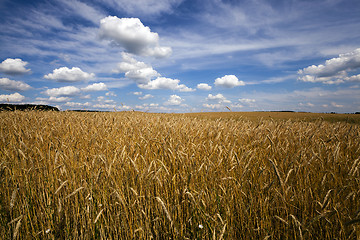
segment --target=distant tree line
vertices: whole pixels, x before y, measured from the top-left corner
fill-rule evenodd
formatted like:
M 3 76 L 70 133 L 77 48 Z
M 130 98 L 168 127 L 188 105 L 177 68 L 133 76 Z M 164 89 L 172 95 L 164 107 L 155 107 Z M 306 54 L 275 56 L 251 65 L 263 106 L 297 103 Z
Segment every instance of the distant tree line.
M 58 111 L 60 110 L 56 107 L 51 106 L 47 105 L 26 104 L 25 104 L 0 104 L 0 111 L 13 111 L 17 110 L 22 111 L 36 110 L 41 111 Z

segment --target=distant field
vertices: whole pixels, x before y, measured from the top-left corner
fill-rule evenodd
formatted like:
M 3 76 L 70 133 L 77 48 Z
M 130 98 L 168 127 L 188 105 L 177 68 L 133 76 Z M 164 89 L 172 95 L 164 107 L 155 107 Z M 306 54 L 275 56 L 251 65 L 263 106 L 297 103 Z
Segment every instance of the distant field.
M 360 239 L 360 115 L 347 114 L 276 113 L 278 112 L 159 114 L 132 112 L 16 112 L 0 112 L 0 239 Z
M 205 118 L 218 118 L 239 119 L 259 121 L 260 120 L 280 120 L 303 121 L 311 121 L 322 120 L 334 123 L 335 122 L 344 122 L 351 123 L 360 124 L 360 114 L 343 114 L 321 113 L 317 113 L 295 112 L 205 112 L 203 113 L 188 113 L 183 115 L 187 116 Z

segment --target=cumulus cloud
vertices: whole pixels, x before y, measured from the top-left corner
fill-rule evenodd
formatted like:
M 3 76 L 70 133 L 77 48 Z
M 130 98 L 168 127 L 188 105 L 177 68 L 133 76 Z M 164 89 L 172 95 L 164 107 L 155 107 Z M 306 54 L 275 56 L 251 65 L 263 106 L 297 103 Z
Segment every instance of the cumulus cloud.
M 149 68 L 146 68 L 134 70 L 129 71 L 125 73 L 125 77 L 135 81 L 136 83 L 143 84 L 149 81 L 150 81 L 151 78 L 158 76 L 160 76 L 160 74 L 158 74 L 156 70 L 155 70 L 151 67 L 147 67 Z
M 14 59 L 8 58 L 1 63 L 0 64 L 0 72 L 3 72 L 10 75 L 15 75 L 24 74 L 30 72 L 30 69 L 26 69 L 26 65 L 29 63 L 18 58 Z
M 168 101 L 163 104 L 168 105 L 179 105 L 185 100 L 180 97 L 181 96 L 175 95 L 171 95 L 168 100 Z
M 145 84 L 141 84 L 137 85 L 141 88 L 146 89 L 164 89 L 177 90 L 181 92 L 190 92 L 195 91 L 194 89 L 190 88 L 183 84 L 179 84 L 180 80 L 176 79 L 167 78 L 163 77 L 160 77 Z
M 92 79 L 92 78 L 96 77 L 94 73 L 89 73 L 83 72 L 80 68 L 76 67 L 74 67 L 70 69 L 66 67 L 60 67 L 62 68 L 55 69 L 54 68 L 53 73 L 50 73 L 44 76 L 45 79 L 53 80 L 61 82 L 74 82 Z
M 140 100 L 144 100 L 149 99 L 154 97 L 154 96 L 150 94 L 147 94 L 141 97 L 139 97 Z
M 116 69 L 113 69 L 113 72 L 118 73 L 125 73 L 125 77 L 126 77 L 134 81 L 138 84 L 145 84 L 149 82 L 152 78 L 161 76 L 160 75 L 160 74 L 150 66 L 143 62 L 138 61 L 131 56 L 131 55 L 126 53 L 122 53 L 122 62 L 118 63 Z
M 345 77 L 344 80 L 344 81 L 355 82 L 360 82 L 360 74 L 356 75 L 354 75 L 349 77 Z
M 313 65 L 298 71 L 301 76 L 298 79 L 305 82 L 319 82 L 327 84 L 337 84 L 347 82 L 360 82 L 360 75 L 348 76 L 348 72 L 356 70 L 360 68 L 360 47 L 352 52 L 338 55 L 339 57 L 326 60 L 324 64 L 317 65 Z
M 159 44 L 159 37 L 158 33 L 151 32 L 150 28 L 146 26 L 137 18 L 119 18 L 115 16 L 109 16 L 100 20 L 100 38 L 110 40 L 115 44 L 124 48 L 127 52 L 143 56 L 152 56 L 158 58 L 167 57 L 172 53 L 172 49 L 169 47 L 161 47 Z
M 244 86 L 245 84 L 244 82 L 239 80 L 235 75 L 226 75 L 220 78 L 217 78 L 214 83 L 217 86 L 221 86 L 227 88 L 232 88 L 238 86 Z
M 7 95 L 0 95 L 0 102 L 20 102 L 24 100 L 25 98 L 24 96 L 16 92 L 16 93 L 11 94 Z
M 221 94 L 213 95 L 211 94 L 210 93 L 206 99 L 207 100 L 214 100 L 218 102 L 219 103 L 231 103 L 231 101 L 227 100 L 226 97 L 225 97 Z
M 59 88 L 48 89 L 45 91 L 43 93 L 49 96 L 57 97 L 64 96 L 74 96 L 79 94 L 80 93 L 80 89 L 76 87 L 72 86 L 67 86 Z
M 142 95 L 142 92 L 133 92 L 133 94 L 138 96 Z
M 134 58 L 128 53 L 123 53 L 125 52 L 121 53 L 122 57 L 122 62 L 118 63 L 116 69 L 113 69 L 113 72 L 118 73 L 125 73 L 134 70 L 142 69 L 150 67 L 150 66 L 143 62 L 138 61 Z
M 86 92 L 95 91 L 103 91 L 108 90 L 108 89 L 105 83 L 99 82 L 101 83 L 95 83 L 91 85 L 88 85 L 87 87 L 80 89 Z
M 5 90 L 16 91 L 23 91 L 31 89 L 31 86 L 21 81 L 9 80 L 11 79 L 5 78 L 0 78 L 0 88 Z
M 205 83 L 201 83 L 197 85 L 197 88 L 201 90 L 206 90 L 207 91 L 212 89 L 212 87 Z
M 129 54 L 127 53 L 122 53 L 122 57 L 123 61 L 117 64 L 116 69 L 113 69 L 113 72 L 118 73 L 125 73 L 125 77 L 129 79 L 134 81 L 140 88 L 145 89 L 164 89 L 177 90 L 183 92 L 190 92 L 196 90 L 188 87 L 183 84 L 179 84 L 181 80 L 161 77 L 161 75 L 149 65 L 143 62 L 138 61 Z M 138 95 L 141 95 L 142 93 L 138 91 Z

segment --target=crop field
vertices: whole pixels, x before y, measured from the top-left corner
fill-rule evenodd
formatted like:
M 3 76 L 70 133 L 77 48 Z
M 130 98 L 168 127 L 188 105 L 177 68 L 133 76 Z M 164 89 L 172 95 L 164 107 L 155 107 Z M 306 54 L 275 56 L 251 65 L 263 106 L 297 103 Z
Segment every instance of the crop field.
M 133 112 L 16 112 L 0 112 L 0 239 L 360 239 L 360 115 L 289 113 L 212 113 L 164 114 Z

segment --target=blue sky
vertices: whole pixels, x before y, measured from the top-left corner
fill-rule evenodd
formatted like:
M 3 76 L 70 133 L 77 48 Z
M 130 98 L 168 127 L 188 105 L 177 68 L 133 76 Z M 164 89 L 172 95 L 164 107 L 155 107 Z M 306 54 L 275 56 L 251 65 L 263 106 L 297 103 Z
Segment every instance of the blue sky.
M 360 1 L 356 0 L 213 0 L 140 0 L 136 1 L 122 0 L 44 0 L 0 0 L 0 102 L 46 104 L 65 109 L 80 109 L 112 111 L 133 110 L 156 112 L 179 112 L 228 111 L 226 107 L 234 111 L 254 111 L 285 110 L 319 112 L 360 112 Z

